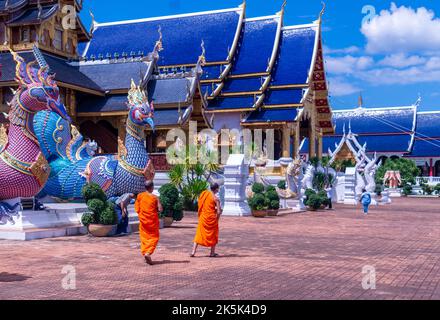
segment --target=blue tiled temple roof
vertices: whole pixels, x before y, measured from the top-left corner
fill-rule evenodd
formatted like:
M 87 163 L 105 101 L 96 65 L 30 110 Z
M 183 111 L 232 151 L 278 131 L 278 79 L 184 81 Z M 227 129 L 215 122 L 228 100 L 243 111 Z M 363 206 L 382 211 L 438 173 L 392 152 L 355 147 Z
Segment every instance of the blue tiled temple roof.
M 302 100 L 303 96 L 303 90 L 301 89 L 290 89 L 288 90 L 269 90 L 266 92 L 266 96 L 264 104 L 267 106 L 274 105 L 298 104 L 300 104 Z
M 182 113 L 179 115 L 179 111 L 177 108 L 167 109 L 156 109 L 154 113 L 154 120 L 155 126 L 175 126 L 179 121 L 179 116 L 185 114 L 185 113 L 187 109 L 182 107 L 180 112 Z
M 78 113 L 105 112 L 111 112 L 126 111 L 127 95 L 114 95 L 110 96 L 104 97 L 83 98 L 78 101 Z M 179 113 L 178 108 L 173 108 L 171 109 L 156 109 L 154 112 L 154 118 L 155 126 L 176 125 L 179 119 Z M 187 107 L 181 107 L 181 115 L 183 115 L 187 109 Z
M 398 108 L 381 108 L 373 109 L 361 108 L 341 111 L 337 110 L 333 110 L 333 117 L 336 127 L 336 135 L 343 135 L 344 123 L 347 131 L 350 123 L 351 123 L 352 132 L 357 134 L 392 133 L 413 132 L 415 124 L 416 111 L 416 107 L 402 107 Z
M 25 3 L 27 1 L 25 0 L 9 0 L 9 3 L 8 8 L 12 8 L 20 5 Z M 6 0 L 0 0 L 0 11 L 5 10 L 6 8 Z
M 235 62 L 231 74 L 235 75 L 242 74 L 259 73 L 266 72 L 268 67 L 268 63 L 271 58 L 277 33 L 278 26 L 280 22 L 280 16 L 273 16 L 273 17 L 261 19 L 247 19 L 244 23 L 243 27 L 244 29 L 242 39 L 236 54 Z
M 408 157 L 439 157 L 440 153 L 440 138 L 436 138 L 438 139 L 431 139 L 427 140 L 417 139 L 415 140 L 413 149 L 411 153 Z
M 254 78 L 235 79 L 231 79 L 226 82 L 224 87 L 222 91 L 222 93 L 248 92 L 252 92 L 259 91 L 262 86 L 263 82 L 264 84 L 264 79 L 261 78 L 263 77 L 252 77 Z
M 404 153 L 408 153 L 411 146 L 412 138 L 412 134 L 399 134 L 383 135 L 377 134 L 379 135 L 369 135 L 357 136 L 357 139 L 360 144 L 363 145 L 367 142 L 367 153 L 373 153 L 375 152 L 380 153 L 395 153 L 399 154 Z M 332 136 L 328 137 L 323 137 L 323 153 L 327 154 L 329 147 L 333 152 L 336 148 L 334 143 L 339 144 L 342 138 L 341 136 Z M 308 153 L 309 147 L 309 142 L 306 138 L 299 153 L 305 154 Z
M 178 104 L 179 102 L 183 104 L 187 103 L 191 99 L 190 93 L 191 89 L 194 84 L 196 80 L 195 78 L 180 78 L 178 79 L 174 79 L 150 80 L 148 84 L 148 93 L 150 97 L 150 100 L 153 100 L 155 104 Z
M 131 83 L 130 80 L 134 79 L 135 83 L 139 81 L 141 76 L 149 73 L 152 66 L 151 62 L 134 61 L 132 62 L 104 63 L 90 64 L 81 64 L 79 67 L 79 71 L 85 75 L 99 86 L 104 91 L 108 90 L 127 89 L 129 88 Z
M 201 77 L 201 80 L 207 80 L 214 79 L 218 79 L 222 73 L 225 69 L 225 66 L 223 65 L 217 65 L 213 66 L 205 66 L 201 69 L 203 69 L 203 73 Z
M 248 109 L 253 108 L 255 103 L 255 99 L 254 96 L 246 96 L 242 97 L 233 97 L 217 98 L 213 100 L 210 101 L 208 108 L 208 110 L 225 110 L 244 109 Z
M 233 46 L 239 25 L 240 19 L 243 13 L 243 9 L 233 9 L 159 18 L 154 18 L 125 22 L 102 24 L 98 24 L 93 33 L 93 37 L 88 48 L 85 52 L 87 56 L 103 54 L 126 53 L 142 51 L 148 53 L 158 40 L 158 30 L 160 26 L 163 36 L 163 43 L 164 49 L 160 55 L 159 66 L 172 65 L 195 64 L 201 52 L 200 44 L 203 39 L 206 50 L 206 58 L 208 62 L 215 62 L 226 61 Z
M 120 95 L 113 95 L 105 97 L 89 97 L 89 96 L 78 99 L 78 113 L 103 112 L 109 112 L 124 111 L 128 109 L 126 105 L 127 101 L 127 94 L 122 94 Z
M 420 112 L 417 116 L 417 123 L 415 139 L 414 146 L 412 151 L 409 157 L 439 157 L 440 153 L 440 112 Z
M 93 90 L 102 91 L 98 84 L 82 73 L 80 72 L 78 67 L 74 67 L 70 65 L 65 60 L 47 54 L 43 54 L 52 71 L 56 74 L 55 80 L 65 83 Z M 0 53 L 0 64 L 2 64 L 2 74 L 0 78 L 0 81 L 14 81 L 15 77 L 15 63 L 11 54 L 9 53 Z M 33 53 L 29 52 L 24 52 L 19 54 L 28 62 L 35 60 Z
M 54 5 L 44 6 L 43 5 L 40 18 L 38 17 L 39 13 L 39 9 L 37 8 L 32 8 L 25 11 L 24 14 L 20 15 L 8 23 L 8 24 L 13 25 L 20 25 L 36 23 L 40 23 L 42 21 L 40 20 L 45 20 L 49 18 L 53 15 L 58 11 L 58 4 Z
M 421 138 L 421 139 L 428 138 L 440 138 L 440 112 L 419 112 L 417 116 L 416 139 Z
M 252 111 L 243 123 L 260 123 L 265 122 L 263 123 L 274 122 L 294 122 L 297 116 L 298 110 L 295 108 L 288 108 L 284 109 L 264 109 Z
M 273 74 L 271 85 L 276 86 L 299 84 L 303 84 L 307 83 L 308 77 L 312 62 L 317 33 L 317 25 L 310 25 L 312 26 L 296 27 L 287 27 L 283 28 L 281 41 L 279 51 L 279 56 Z
M 341 141 L 345 126 L 345 132 L 348 133 L 351 125 L 351 130 L 357 137 L 358 142 L 362 145 L 367 142 L 367 152 L 371 153 L 375 152 L 382 153 L 410 153 L 413 145 L 413 141 L 415 126 L 415 119 L 418 118 L 416 105 L 409 107 L 381 108 L 368 109 L 366 108 L 360 108 L 348 110 L 333 110 L 333 120 L 336 126 L 335 135 L 323 137 L 323 152 L 326 153 L 328 149 L 335 150 L 335 142 L 337 145 Z M 301 149 L 301 153 L 308 153 L 308 140 L 306 139 Z

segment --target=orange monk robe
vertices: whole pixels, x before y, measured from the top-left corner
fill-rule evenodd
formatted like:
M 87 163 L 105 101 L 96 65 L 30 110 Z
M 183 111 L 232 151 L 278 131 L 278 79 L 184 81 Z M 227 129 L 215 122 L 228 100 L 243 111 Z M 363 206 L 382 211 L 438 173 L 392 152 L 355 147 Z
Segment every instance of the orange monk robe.
M 198 211 L 199 221 L 195 238 L 194 242 L 200 245 L 207 247 L 212 247 L 218 243 L 219 233 L 219 227 L 217 213 L 217 206 L 216 199 L 214 195 L 211 191 L 204 191 L 200 196 L 198 200 Z
M 160 225 L 158 211 L 158 198 L 154 195 L 147 192 L 139 194 L 135 203 L 135 209 L 138 214 L 140 223 L 139 228 L 141 244 L 141 249 L 142 255 L 149 254 L 153 254 L 155 250 L 159 240 L 159 227 Z

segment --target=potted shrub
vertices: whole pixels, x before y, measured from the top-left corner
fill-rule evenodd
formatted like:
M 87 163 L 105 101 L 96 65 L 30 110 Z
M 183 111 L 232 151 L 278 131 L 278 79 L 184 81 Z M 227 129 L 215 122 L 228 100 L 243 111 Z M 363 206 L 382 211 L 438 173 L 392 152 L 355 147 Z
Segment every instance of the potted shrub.
M 268 188 L 267 186 L 265 197 L 266 195 L 268 206 L 268 210 L 267 212 L 269 216 L 277 216 L 280 208 L 280 198 L 277 192 L 275 187 L 271 186 L 269 186 Z
M 248 203 L 254 217 L 263 218 L 261 217 L 266 217 L 267 213 L 267 210 L 269 206 L 268 200 L 265 195 L 265 188 L 263 184 L 259 183 L 253 183 L 252 188 L 253 196 L 248 199 Z
M 316 193 L 315 191 L 311 189 L 307 189 L 305 193 L 306 197 L 305 205 L 307 206 L 308 210 L 312 211 L 316 211 L 329 203 L 328 202 L 327 196 L 325 192 Z
M 179 195 L 179 191 L 174 185 L 169 183 L 164 185 L 159 189 L 160 197 L 160 201 L 163 207 L 163 211 L 161 214 L 164 220 L 164 227 L 170 227 L 174 221 L 179 221 L 183 219 L 183 203 L 182 199 Z
M 117 214 L 115 213 L 114 204 L 107 200 L 107 198 L 104 192 L 98 184 L 92 183 L 84 186 L 82 190 L 82 194 L 88 206 L 89 212 L 84 213 L 81 220 L 84 226 L 86 226 L 90 234 L 96 237 L 104 237 L 112 235 L 115 233 L 118 220 Z

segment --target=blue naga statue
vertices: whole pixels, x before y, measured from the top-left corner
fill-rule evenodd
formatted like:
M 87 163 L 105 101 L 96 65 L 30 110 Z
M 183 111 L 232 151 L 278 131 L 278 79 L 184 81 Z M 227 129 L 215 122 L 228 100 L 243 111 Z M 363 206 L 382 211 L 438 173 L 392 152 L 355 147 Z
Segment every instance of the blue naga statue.
M 153 113 L 153 106 L 149 104 L 146 94 L 141 87 L 136 85 L 132 79 L 131 89 L 128 94 L 128 101 L 127 105 L 129 110 L 126 126 L 126 136 L 124 149 L 117 155 L 111 155 L 93 156 L 96 145 L 84 141 L 78 130 L 67 121 L 53 112 L 47 111 L 41 112 L 36 115 L 34 121 L 35 131 L 43 153 L 48 160 L 51 170 L 49 178 L 40 196 L 49 196 L 63 200 L 73 200 L 82 198 L 81 190 L 84 185 L 91 182 L 99 184 L 109 197 L 117 196 L 127 192 L 138 193 L 145 191 L 144 184 L 145 180 L 154 179 L 154 169 L 145 148 L 145 129 L 148 124 L 154 130 Z

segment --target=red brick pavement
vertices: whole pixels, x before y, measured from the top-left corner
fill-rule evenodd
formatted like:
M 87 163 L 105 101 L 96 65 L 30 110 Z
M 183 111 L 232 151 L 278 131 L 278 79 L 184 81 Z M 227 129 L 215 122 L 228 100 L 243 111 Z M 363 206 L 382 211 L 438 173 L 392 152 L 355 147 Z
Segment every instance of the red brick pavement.
M 337 205 L 337 210 L 292 215 L 265 219 L 224 217 L 221 221 L 221 242 L 218 249 L 222 257 L 215 259 L 207 258 L 208 250 L 203 248 L 196 258 L 190 260 L 189 256 L 196 225 L 196 217 L 187 217 L 173 228 L 161 230 L 161 241 L 154 258 L 159 264 L 148 267 L 140 256 L 137 234 L 121 238 L 98 239 L 87 236 L 22 242 L 0 241 L 0 299 L 221 299 L 440 299 L 440 199 L 401 199 L 392 205 L 373 209 L 368 217 L 362 215 L 359 208 Z M 62 268 L 69 264 L 76 268 L 76 290 L 63 290 L 62 285 Z M 362 268 L 367 265 L 376 267 L 376 290 L 364 290 L 361 285 L 363 277 Z

